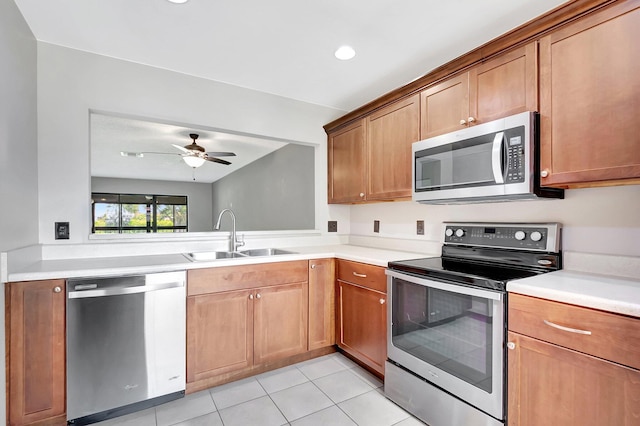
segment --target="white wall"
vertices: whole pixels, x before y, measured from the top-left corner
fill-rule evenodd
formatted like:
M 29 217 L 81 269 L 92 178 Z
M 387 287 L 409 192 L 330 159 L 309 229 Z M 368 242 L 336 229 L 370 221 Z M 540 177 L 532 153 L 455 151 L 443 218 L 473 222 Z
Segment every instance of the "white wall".
M 10 0 L 0 2 L 0 81 L 0 200 L 0 252 L 37 243 L 38 203 L 37 137 L 36 92 L 37 47 L 35 39 L 14 2 Z
M 37 149 L 36 93 L 37 45 L 33 35 L 15 4 L 12 0 L 0 1 L 0 201 L 0 252 L 38 243 L 38 214 Z M 6 424 L 6 386 L 0 386 L 0 423 Z M 0 315 L 0 359 L 5 359 L 5 315 Z M 6 371 L 3 364 L 0 373 L 0 383 L 5 384 Z M 0 306 L 4 306 L 4 291 L 0 291 Z M 0 259 L 0 276 L 3 276 L 3 263 Z
M 566 190 L 564 200 L 527 201 L 500 203 L 457 205 L 423 205 L 411 201 L 398 203 L 384 203 L 352 206 L 351 211 L 351 234 L 356 236 L 400 238 L 423 241 L 442 242 L 442 221 L 546 222 L 559 222 L 563 224 L 563 251 L 634 256 L 640 256 L 640 185 L 614 187 Z M 425 236 L 416 236 L 416 220 L 425 220 Z M 373 233 L 373 220 L 380 220 L 380 234 Z
M 38 163 L 40 244 L 56 243 L 53 233 L 55 221 L 70 221 L 71 239 L 56 242 L 60 244 L 87 243 L 90 229 L 89 113 L 91 109 L 184 124 L 191 124 L 319 145 L 320 154 L 316 159 L 316 221 L 318 229 L 326 230 L 326 220 L 336 218 L 346 225 L 349 209 L 327 205 L 326 162 L 326 136 L 321 126 L 345 113 L 340 111 L 160 69 L 39 42 L 38 47 Z M 340 233 L 348 233 L 348 226 L 343 226 Z

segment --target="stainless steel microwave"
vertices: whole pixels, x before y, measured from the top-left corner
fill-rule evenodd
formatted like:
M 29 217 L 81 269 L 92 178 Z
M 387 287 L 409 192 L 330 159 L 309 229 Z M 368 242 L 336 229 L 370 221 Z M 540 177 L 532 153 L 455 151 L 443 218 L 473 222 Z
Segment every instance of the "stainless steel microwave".
M 516 115 L 477 125 L 451 133 L 438 136 L 413 143 L 413 200 L 421 203 L 438 204 L 453 204 L 536 199 L 540 197 L 547 198 L 564 198 L 564 190 L 553 188 L 541 188 L 539 173 L 539 115 L 535 112 L 525 112 Z

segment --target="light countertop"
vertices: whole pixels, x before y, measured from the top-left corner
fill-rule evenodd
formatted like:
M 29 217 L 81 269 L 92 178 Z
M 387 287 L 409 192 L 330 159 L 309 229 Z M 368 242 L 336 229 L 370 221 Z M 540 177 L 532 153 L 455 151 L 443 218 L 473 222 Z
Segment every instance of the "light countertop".
M 560 270 L 523 279 L 511 281 L 507 285 L 507 291 L 556 301 L 636 317 L 640 317 L 640 280 L 564 270 Z
M 332 245 L 326 246 L 292 247 L 279 247 L 296 253 L 283 255 L 210 260 L 212 261 L 192 261 L 182 254 L 143 255 L 139 256 L 104 257 L 76 259 L 46 260 L 36 262 L 16 271 L 9 271 L 8 281 L 13 282 L 37 280 L 134 274 L 239 265 L 248 265 L 261 263 L 328 258 L 336 258 L 371 264 L 384 267 L 391 261 L 434 256 L 439 255 L 372 248 L 350 245 Z

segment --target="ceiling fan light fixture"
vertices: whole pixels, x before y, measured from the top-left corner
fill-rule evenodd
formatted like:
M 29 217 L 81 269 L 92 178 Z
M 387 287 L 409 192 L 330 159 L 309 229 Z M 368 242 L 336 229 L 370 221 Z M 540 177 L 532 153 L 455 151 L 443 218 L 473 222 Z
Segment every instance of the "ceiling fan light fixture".
M 187 2 L 189 0 L 167 0 L 170 2 L 176 4 L 183 4 Z
M 205 159 L 197 156 L 183 156 L 182 158 L 187 165 L 193 168 L 195 168 L 199 167 L 203 165 L 205 161 Z

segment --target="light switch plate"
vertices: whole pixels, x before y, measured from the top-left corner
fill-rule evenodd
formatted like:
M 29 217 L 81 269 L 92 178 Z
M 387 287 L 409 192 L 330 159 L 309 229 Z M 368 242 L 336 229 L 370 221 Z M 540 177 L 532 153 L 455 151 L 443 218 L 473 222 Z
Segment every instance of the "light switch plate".
M 55 222 L 55 238 L 56 240 L 63 239 L 69 239 L 70 232 L 69 229 L 69 222 Z

